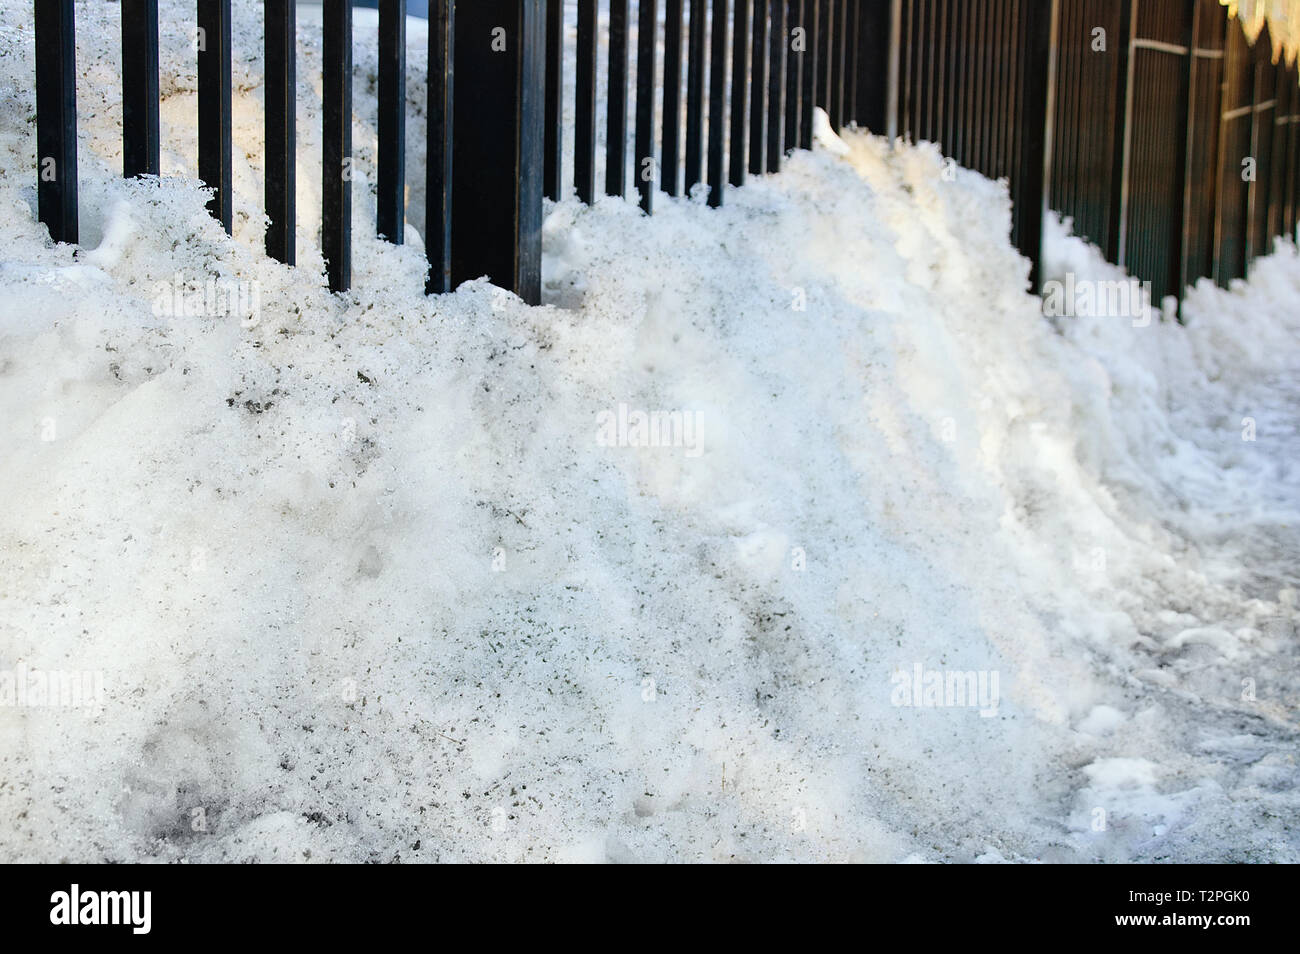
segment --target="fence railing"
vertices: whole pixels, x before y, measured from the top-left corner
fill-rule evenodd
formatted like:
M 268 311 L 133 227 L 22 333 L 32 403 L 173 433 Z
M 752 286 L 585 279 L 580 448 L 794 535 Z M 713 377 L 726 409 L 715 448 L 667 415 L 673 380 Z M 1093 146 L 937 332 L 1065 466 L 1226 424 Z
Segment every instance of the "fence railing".
M 1014 204 L 1012 238 L 1039 274 L 1044 210 L 1049 206 L 1074 218 L 1075 228 L 1163 297 L 1206 275 L 1224 284 L 1242 276 L 1275 235 L 1295 235 L 1300 179 L 1300 78 L 1292 61 L 1274 65 L 1267 35 L 1253 46 L 1216 0 L 662 0 L 605 0 L 577 0 L 575 61 L 564 57 L 565 5 L 558 0 L 430 0 L 425 235 L 430 294 L 483 275 L 532 303 L 540 301 L 543 197 L 562 199 L 567 181 L 588 204 L 597 198 L 597 123 L 605 123 L 604 194 L 636 195 L 648 215 L 658 193 L 676 197 L 703 182 L 710 206 L 722 205 L 726 187 L 779 168 L 791 150 L 812 148 L 814 108 L 823 108 L 836 132 L 848 126 L 939 144 L 947 156 L 988 176 L 1008 178 Z M 55 241 L 77 242 L 74 0 L 35 0 L 38 213 Z M 323 0 L 322 212 L 320 242 L 331 291 L 350 287 L 352 14 L 348 0 Z M 295 3 L 265 0 L 265 251 L 286 264 L 295 263 Z M 199 178 L 212 190 L 211 213 L 231 231 L 231 0 L 196 0 Z M 380 0 L 375 232 L 399 244 L 405 229 L 406 0 Z M 158 0 L 122 0 L 124 176 L 159 173 Z M 603 35 L 608 79 L 605 116 L 597 116 L 597 76 Z M 572 129 L 561 119 L 569 95 L 575 107 Z M 572 140 L 572 167 L 564 170 L 565 139 Z M 629 155 L 629 91 L 635 94 Z

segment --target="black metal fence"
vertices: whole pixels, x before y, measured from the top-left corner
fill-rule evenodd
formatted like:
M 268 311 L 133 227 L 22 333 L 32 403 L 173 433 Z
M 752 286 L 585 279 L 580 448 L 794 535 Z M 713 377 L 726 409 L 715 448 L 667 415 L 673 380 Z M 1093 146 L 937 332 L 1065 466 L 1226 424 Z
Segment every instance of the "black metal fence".
M 1242 275 L 1275 235 L 1295 233 L 1300 99 L 1294 63 L 1273 64 L 1268 36 L 1252 46 L 1216 0 L 664 0 L 610 0 L 577 0 L 575 62 L 564 57 L 564 12 L 561 0 L 430 0 L 427 99 L 426 218 L 427 292 L 439 294 L 482 274 L 533 304 L 540 301 L 542 198 L 562 199 L 567 170 L 578 198 L 590 204 L 597 195 L 597 123 L 605 123 L 604 193 L 621 197 L 634 190 L 648 215 L 658 193 L 677 197 L 702 182 L 714 207 L 749 175 L 777 171 L 788 152 L 812 146 L 815 106 L 825 110 L 835 131 L 848 126 L 939 144 L 947 156 L 988 176 L 1008 178 L 1014 204 L 1012 239 L 1038 270 L 1047 205 L 1073 217 L 1076 229 L 1164 296 L 1205 275 L 1224 283 Z M 39 215 L 55 241 L 77 242 L 76 128 L 73 0 L 35 0 Z M 351 282 L 351 2 L 323 0 L 322 246 L 330 289 L 345 291 Z M 295 262 L 294 2 L 265 0 L 266 251 L 287 264 Z M 231 0 L 197 0 L 199 178 L 214 191 L 209 208 L 229 233 L 231 226 Z M 405 211 L 406 0 L 379 0 L 377 234 L 402 242 Z M 157 0 L 122 0 L 124 176 L 159 173 Z M 606 115 L 596 115 L 600 36 L 607 38 Z M 573 96 L 574 128 L 565 128 L 563 105 Z M 573 164 L 564 170 L 564 141 L 571 136 Z M 629 154 L 629 91 L 635 93 Z

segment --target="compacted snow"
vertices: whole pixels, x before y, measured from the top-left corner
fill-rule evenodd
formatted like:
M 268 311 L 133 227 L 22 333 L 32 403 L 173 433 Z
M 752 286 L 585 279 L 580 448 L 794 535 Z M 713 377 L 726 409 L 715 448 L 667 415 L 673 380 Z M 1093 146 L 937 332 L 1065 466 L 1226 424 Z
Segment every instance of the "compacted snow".
M 208 217 L 194 176 L 195 76 L 188 35 L 163 35 L 163 181 L 121 181 L 116 5 L 78 4 L 82 248 L 52 247 L 36 216 L 30 5 L 4 0 L 0 48 L 0 829 L 0 860 L 1298 861 L 1297 660 L 1300 260 L 1288 242 L 1231 292 L 1202 285 L 1185 302 L 1185 327 L 1165 317 L 1047 317 L 1010 242 L 1006 185 L 945 167 L 938 152 L 852 132 L 727 195 L 723 209 L 661 197 L 651 219 L 623 200 L 547 207 L 544 306 L 534 309 L 480 280 L 440 298 L 422 295 L 423 33 L 411 24 L 409 150 L 412 225 L 403 248 L 373 240 L 374 25 L 357 20 L 355 290 L 328 294 L 317 245 L 319 29 L 304 15 L 300 61 L 299 264 L 288 269 L 261 255 L 260 23 L 256 4 L 236 3 L 235 239 Z M 1086 283 L 1124 278 L 1059 225 L 1052 232 L 1047 277 Z M 87 691 L 70 706 L 32 695 L 33 672 L 85 675 Z M 191 6 L 164 1 L 163 22 L 182 23 Z

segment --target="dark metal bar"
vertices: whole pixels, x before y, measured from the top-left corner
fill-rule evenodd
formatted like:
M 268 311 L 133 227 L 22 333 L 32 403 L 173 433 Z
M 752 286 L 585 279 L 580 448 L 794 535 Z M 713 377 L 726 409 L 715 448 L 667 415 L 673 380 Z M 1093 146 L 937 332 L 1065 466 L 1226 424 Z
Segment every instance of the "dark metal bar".
M 45 0 L 36 3 L 34 24 L 36 56 L 35 77 L 36 82 L 38 207 L 39 220 L 47 226 L 53 241 L 74 244 L 78 241 L 75 36 L 73 0 Z
M 713 0 L 710 25 L 711 30 L 708 149 L 708 204 L 713 207 L 721 207 L 723 200 L 724 176 L 724 135 L 726 130 L 725 101 L 727 42 L 728 20 L 728 0 Z
M 350 0 L 323 0 L 323 115 L 322 158 L 322 250 L 326 263 L 329 289 L 333 292 L 348 291 L 351 283 L 351 176 L 352 151 L 351 130 L 352 108 L 351 82 L 352 76 L 352 13 Z
M 767 113 L 764 99 L 768 83 L 768 21 L 767 0 L 754 0 L 752 32 L 750 108 L 749 120 L 748 169 L 751 174 L 760 175 L 766 170 L 766 125 Z
M 858 85 L 857 80 L 859 66 L 860 44 L 860 34 L 859 21 L 861 17 L 861 0 L 847 0 L 845 27 L 845 37 L 846 53 L 844 77 L 844 97 L 842 121 L 846 125 L 857 124 L 857 106 L 856 101 Z
M 428 58 L 425 246 L 429 269 L 426 281 L 426 294 L 438 294 L 452 291 L 451 246 L 453 161 L 452 131 L 453 127 L 454 79 L 453 67 L 454 0 L 430 0 L 428 14 Z
M 543 176 L 545 197 L 558 202 L 562 195 L 563 56 L 564 46 L 564 0 L 548 0 L 546 16 L 546 78 L 545 101 L 544 166 Z
M 838 133 L 843 127 L 845 48 L 847 7 L 845 0 L 833 0 L 832 5 L 833 9 L 834 27 L 830 37 L 831 59 L 831 69 L 830 90 L 828 111 L 832 128 Z
M 457 5 L 454 32 L 454 69 L 461 94 L 454 98 L 452 143 L 454 150 L 453 204 L 456 209 L 473 211 L 452 218 L 452 279 L 455 284 L 485 276 L 495 285 L 513 291 L 528 304 L 540 304 L 541 290 L 542 161 L 545 115 L 545 0 L 478 0 Z
M 681 50 L 683 15 L 683 0 L 666 0 L 665 19 L 661 174 L 661 189 L 671 196 L 679 196 L 681 192 L 680 177 L 681 105 Z
M 785 124 L 786 67 L 786 54 L 788 43 L 785 16 L 787 4 L 786 0 L 769 0 L 770 17 L 766 146 L 767 151 L 766 166 L 768 171 L 776 172 L 780 170 Z
M 157 0 L 123 0 L 121 12 L 122 63 L 123 157 L 123 172 L 126 179 L 143 175 L 160 175 L 158 47 L 158 15 Z
M 783 48 L 786 52 L 786 78 L 784 119 L 783 152 L 788 153 L 798 147 L 802 125 L 801 116 L 805 45 L 803 39 L 803 13 L 805 0 L 785 0 L 784 4 L 786 15 L 785 34 L 782 39 Z
M 829 112 L 830 104 L 830 89 L 832 68 L 831 45 L 831 36 L 833 24 L 833 0 L 816 0 L 818 8 L 818 26 L 816 34 L 816 44 L 819 68 L 816 80 L 816 105 Z
M 597 58 L 597 0 L 578 0 L 577 25 L 575 104 L 575 146 L 574 175 L 575 188 L 581 201 L 590 205 L 594 200 L 595 190 L 596 115 L 595 108 Z
M 1023 132 L 1022 151 L 1017 178 L 1019 182 L 1015 228 L 1018 248 L 1031 262 L 1030 282 L 1035 294 L 1040 290 L 1044 202 L 1047 191 L 1047 168 L 1051 147 L 1051 97 L 1054 92 L 1051 75 L 1053 60 L 1053 44 L 1060 0 L 1044 0 L 1028 4 L 1024 15 L 1025 59 L 1023 111 L 1018 117 Z
M 214 192 L 206 207 L 220 223 L 229 235 L 232 230 L 231 73 L 231 33 L 230 0 L 198 0 L 197 72 L 198 86 L 198 162 L 199 178 Z
M 1107 238 L 1107 257 L 1112 263 L 1121 264 L 1124 251 L 1124 235 L 1127 210 L 1127 161 L 1131 132 L 1132 76 L 1131 44 L 1134 37 L 1135 12 L 1133 5 L 1136 0 L 1120 0 L 1120 32 L 1112 41 L 1117 60 L 1117 80 L 1115 86 L 1115 98 L 1111 114 L 1115 119 L 1114 153 L 1112 168 L 1113 174 L 1109 234 Z
M 606 194 L 620 197 L 626 195 L 626 167 L 628 55 L 628 0 L 609 0 L 610 11 L 608 68 L 605 188 Z
M 689 9 L 690 16 L 688 42 L 686 142 L 685 147 L 685 189 L 688 195 L 693 187 L 701 181 L 703 172 L 704 98 L 704 78 L 706 11 L 706 0 L 690 0 Z
M 296 144 L 295 121 L 296 71 L 295 64 L 296 3 L 292 0 L 268 0 L 265 4 L 264 51 L 266 62 L 264 116 L 265 148 L 265 176 L 264 195 L 268 224 L 265 237 L 265 248 L 269 256 L 285 264 L 294 265 L 296 258 L 295 232 L 296 222 Z
M 806 48 L 801 57 L 802 61 L 801 65 L 803 74 L 801 87 L 798 147 L 806 149 L 812 149 L 814 111 L 817 95 L 818 57 L 818 43 L 819 3 L 826 0 L 803 0 L 803 27 L 805 31 Z
M 379 0 L 378 65 L 378 155 L 376 185 L 377 197 L 376 229 L 378 235 L 397 245 L 403 244 L 405 225 L 405 138 L 406 0 Z
M 729 151 L 729 182 L 735 186 L 743 186 L 746 177 L 745 140 L 745 124 L 747 109 L 747 54 L 750 38 L 749 11 L 750 0 L 733 0 L 734 12 L 732 54 Z
M 640 207 L 647 213 L 652 213 L 655 182 L 654 136 L 653 131 L 657 19 L 656 0 L 638 0 L 638 15 L 637 90 L 636 106 L 634 170 L 640 195 Z M 552 6 L 558 5 L 558 0 L 549 0 Z

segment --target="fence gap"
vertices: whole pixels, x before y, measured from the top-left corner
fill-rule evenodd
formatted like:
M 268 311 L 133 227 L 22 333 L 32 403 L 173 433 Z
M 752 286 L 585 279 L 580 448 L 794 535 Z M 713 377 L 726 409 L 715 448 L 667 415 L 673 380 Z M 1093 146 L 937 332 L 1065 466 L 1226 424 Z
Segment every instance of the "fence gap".
M 798 146 L 804 149 L 812 149 L 814 112 L 817 97 L 819 16 L 818 7 L 823 0 L 803 0 L 803 21 L 805 49 L 801 56 L 802 62 L 802 83 L 800 97 L 799 129 Z
M 804 50 L 802 40 L 796 45 L 795 33 L 803 34 L 803 11 L 805 0 L 784 0 L 786 20 L 782 44 L 785 55 L 786 84 L 785 89 L 785 108 L 783 114 L 783 153 L 788 154 L 798 147 L 802 125 L 801 116 Z

